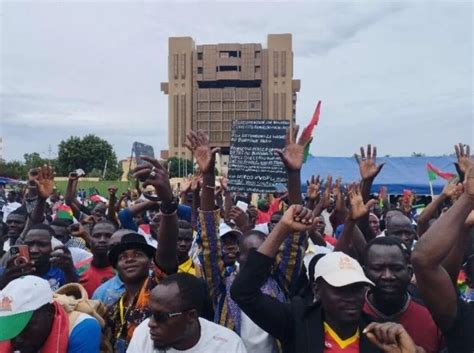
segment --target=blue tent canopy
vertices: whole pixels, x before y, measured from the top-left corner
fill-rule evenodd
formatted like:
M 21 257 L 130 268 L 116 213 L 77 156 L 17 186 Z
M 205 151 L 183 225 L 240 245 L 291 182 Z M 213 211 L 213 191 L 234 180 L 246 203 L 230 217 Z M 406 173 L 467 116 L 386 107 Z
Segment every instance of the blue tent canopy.
M 386 163 L 382 170 L 376 179 L 371 192 L 378 192 L 381 186 L 386 186 L 390 194 L 402 194 L 404 189 L 409 189 L 420 195 L 425 194 L 430 194 L 430 190 L 428 176 L 426 168 L 427 163 L 431 163 L 442 171 L 456 173 L 454 163 L 456 157 L 389 157 L 377 158 L 377 163 Z M 317 157 L 309 156 L 301 171 L 301 180 L 303 189 L 306 190 L 306 181 L 311 179 L 311 175 L 320 175 L 323 179 L 329 174 L 333 176 L 333 180 L 339 176 L 343 178 L 343 183 L 346 183 L 360 180 L 359 169 L 357 163 L 353 157 Z M 434 193 L 439 195 L 447 181 L 439 178 L 433 182 Z

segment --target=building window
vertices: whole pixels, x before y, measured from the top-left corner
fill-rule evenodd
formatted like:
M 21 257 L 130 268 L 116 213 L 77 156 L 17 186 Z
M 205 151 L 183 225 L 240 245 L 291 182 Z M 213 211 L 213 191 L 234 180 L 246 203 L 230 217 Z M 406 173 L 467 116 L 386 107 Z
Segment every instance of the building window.
M 219 57 L 222 58 L 229 58 L 231 57 L 236 58 L 241 56 L 241 52 L 239 51 L 220 51 L 219 53 Z
M 197 70 L 198 75 L 199 74 L 203 74 L 203 67 L 198 67 Z
M 219 72 L 232 71 L 241 71 L 240 66 L 219 66 L 218 69 Z
M 255 59 L 259 59 L 261 54 L 261 52 L 259 51 L 255 51 Z
M 197 58 L 198 60 L 202 60 L 203 58 L 203 53 L 202 52 L 198 52 L 197 54 Z
M 260 73 L 261 71 L 261 67 L 259 66 L 255 66 L 255 73 Z

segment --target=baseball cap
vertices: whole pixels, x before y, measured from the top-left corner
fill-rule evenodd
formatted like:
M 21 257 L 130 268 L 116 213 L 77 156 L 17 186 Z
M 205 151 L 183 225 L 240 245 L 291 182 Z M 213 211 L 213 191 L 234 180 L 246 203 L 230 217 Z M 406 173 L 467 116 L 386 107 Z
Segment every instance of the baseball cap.
M 356 283 L 366 283 L 375 286 L 375 284 L 366 277 L 362 268 L 356 260 L 347 255 L 342 252 L 333 252 L 327 254 L 319 260 L 315 267 L 314 279 L 321 277 L 330 285 L 334 287 L 341 287 Z
M 225 236 L 233 234 L 234 235 L 237 237 L 241 236 L 242 234 L 239 230 L 235 229 L 234 229 L 227 224 L 227 223 L 224 222 L 220 224 L 219 229 L 219 237 L 221 238 Z
M 12 339 L 19 335 L 25 329 L 32 317 L 34 311 L 53 301 L 53 293 L 48 282 L 40 277 L 28 275 L 11 281 L 4 289 L 0 291 L 0 341 L 4 341 Z

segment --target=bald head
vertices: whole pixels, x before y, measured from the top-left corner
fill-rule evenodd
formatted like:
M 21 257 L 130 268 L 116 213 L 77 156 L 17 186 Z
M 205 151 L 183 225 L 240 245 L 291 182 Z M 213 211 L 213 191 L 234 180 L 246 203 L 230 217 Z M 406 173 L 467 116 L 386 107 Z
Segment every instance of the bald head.
M 413 246 L 414 241 L 416 237 L 416 233 L 413 227 L 410 219 L 401 213 L 397 213 L 391 217 L 389 222 L 387 222 L 387 226 L 386 230 L 387 232 L 387 236 L 393 236 L 398 238 L 406 245 L 407 249 L 411 250 Z

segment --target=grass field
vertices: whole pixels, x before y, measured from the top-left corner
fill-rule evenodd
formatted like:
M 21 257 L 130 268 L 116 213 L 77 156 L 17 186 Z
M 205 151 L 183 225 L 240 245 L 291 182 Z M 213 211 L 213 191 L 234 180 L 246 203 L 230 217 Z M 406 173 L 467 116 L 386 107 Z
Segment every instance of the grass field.
M 126 191 L 128 187 L 133 188 L 133 185 L 128 182 L 114 181 L 100 181 L 96 182 L 92 181 L 79 181 L 77 189 L 85 189 L 89 196 L 90 190 L 88 189 L 95 188 L 98 190 L 100 195 L 107 197 L 108 194 L 107 189 L 108 187 L 113 185 L 118 188 L 117 196 L 120 196 L 122 192 Z M 67 181 L 56 181 L 56 187 L 59 192 L 63 195 L 65 194 L 67 183 Z

